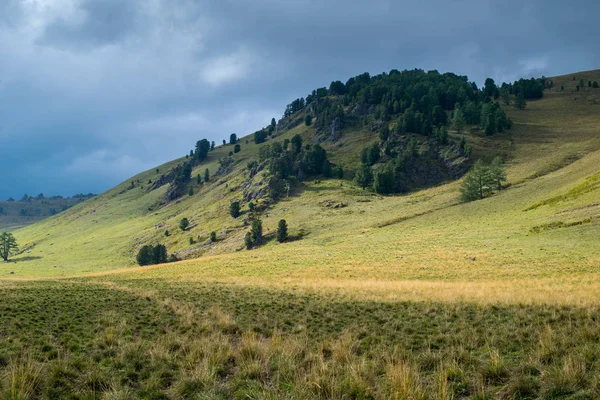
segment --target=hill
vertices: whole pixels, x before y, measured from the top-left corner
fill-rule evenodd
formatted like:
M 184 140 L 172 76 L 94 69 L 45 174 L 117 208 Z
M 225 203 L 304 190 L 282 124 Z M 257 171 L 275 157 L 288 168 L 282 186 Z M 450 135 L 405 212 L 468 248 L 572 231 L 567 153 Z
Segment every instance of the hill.
M 349 176 L 360 168 L 362 149 L 379 142 L 381 159 L 370 167 L 375 173 L 392 160 L 383 143 L 407 135 L 418 141 L 418 157 L 427 156 L 428 144 L 441 142 L 433 134 L 405 133 L 398 127 L 404 111 L 384 117 L 391 131 L 385 141 L 370 111 L 366 123 L 348 121 L 332 139 L 330 129 L 321 130 L 318 113 L 308 104 L 294 106 L 264 143 L 254 144 L 253 136 L 240 138 L 241 150 L 234 154 L 234 145 L 218 146 L 192 169 L 191 178 L 181 196 L 168 201 L 169 183 L 155 188 L 167 172 L 186 164 L 186 157 L 146 171 L 101 195 L 48 219 L 15 232 L 24 252 L 0 267 L 0 290 L 6 300 L 0 307 L 1 337 L 10 358 L 0 364 L 7 371 L 22 371 L 23 380 L 5 378 L 1 391 L 25 381 L 24 389 L 40 397 L 52 393 L 115 398 L 168 396 L 181 399 L 202 395 L 215 398 L 598 398 L 600 260 L 597 253 L 599 232 L 600 89 L 576 87 L 583 81 L 600 81 L 600 70 L 550 78 L 541 99 L 529 99 L 524 111 L 499 103 L 513 127 L 486 135 L 483 124 L 471 125 L 460 134 L 449 129 L 449 149 L 464 136 L 471 149 L 467 165 L 478 159 L 504 158 L 509 186 L 491 197 L 463 204 L 458 198 L 461 181 L 449 176 L 401 188 L 402 194 L 379 195 L 345 179 L 314 176 L 294 184 L 279 200 L 270 197 L 268 172 L 273 171 L 267 159 L 262 170 L 248 164 L 261 158 L 267 145 L 300 135 L 304 144 L 319 142 L 333 168 L 341 166 Z M 188 260 L 150 267 L 134 267 L 136 251 L 145 244 L 166 244 L 168 250 Z M 249 230 L 249 203 L 251 199 L 260 210 L 266 244 L 252 250 L 243 249 L 244 235 Z M 272 238 L 280 218 L 287 221 L 293 241 L 277 244 Z M 242 217 L 234 219 L 228 214 L 230 201 L 242 201 Z M 339 101 L 345 114 L 356 106 L 342 97 L 324 96 L 329 103 Z M 195 176 L 209 170 L 210 180 L 198 185 Z M 394 182 L 407 182 L 410 169 L 394 176 Z M 39 310 L 51 310 L 55 318 L 39 319 Z M 310 126 L 302 122 L 312 111 L 318 114 Z M 181 218 L 189 218 L 188 230 L 178 229 Z M 214 244 L 208 237 L 213 230 L 219 239 Z M 337 125 L 334 117 L 324 127 Z
M 60 196 L 45 197 L 41 194 L 35 197 L 25 195 L 18 201 L 11 198 L 6 201 L 0 201 L 0 230 L 14 230 L 37 222 L 66 210 L 71 207 L 92 197 L 92 194 L 82 194 L 65 198 Z

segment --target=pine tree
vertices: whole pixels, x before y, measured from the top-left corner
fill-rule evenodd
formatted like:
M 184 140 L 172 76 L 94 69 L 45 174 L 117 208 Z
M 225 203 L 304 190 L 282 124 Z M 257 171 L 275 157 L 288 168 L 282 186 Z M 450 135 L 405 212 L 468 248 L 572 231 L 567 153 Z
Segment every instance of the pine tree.
M 217 236 L 216 232 L 212 231 L 210 234 L 210 240 L 213 244 L 214 243 L 217 241 Z
M 520 93 L 516 98 L 514 102 L 514 107 L 520 110 L 521 110 L 525 109 L 527 104 L 524 96 L 523 93 Z
M 452 119 L 452 124 L 453 128 L 457 131 L 458 134 L 460 134 L 464 128 L 466 122 L 463 111 L 460 107 L 457 107 L 454 112 L 454 115 Z
M 252 249 L 253 245 L 252 236 L 250 232 L 247 232 L 245 235 L 244 239 L 244 243 L 246 247 L 247 251 L 248 250 Z
M 355 181 L 359 186 L 361 186 L 363 190 L 371 184 L 373 180 L 373 175 L 371 169 L 368 165 L 364 165 L 356 172 Z
M 0 256 L 6 263 L 10 256 L 15 254 L 19 251 L 17 241 L 11 233 L 4 232 L 0 236 Z
M 279 243 L 284 242 L 287 240 L 288 236 L 288 229 L 286 221 L 282 219 L 282 220 L 279 221 L 277 231 L 277 239 Z
M 231 216 L 234 218 L 238 218 L 240 214 L 240 203 L 236 201 L 230 203 L 229 211 Z
M 501 158 L 497 156 L 495 157 L 490 166 L 489 169 L 491 177 L 495 183 L 498 191 L 503 189 L 503 182 L 505 182 L 507 177 L 503 165 Z
M 144 245 L 139 251 L 136 257 L 136 260 L 140 266 L 143 266 L 152 264 L 153 254 L 153 247 L 148 245 Z
M 262 225 L 262 221 L 257 218 L 252 221 L 252 225 L 250 233 L 251 233 L 251 237 L 253 245 L 259 245 L 262 241 L 263 234 Z
M 467 202 L 485 198 L 490 194 L 496 182 L 494 180 L 490 172 L 490 168 L 484 164 L 480 159 L 474 165 L 471 170 L 466 176 L 463 182 L 460 190 L 461 194 L 461 200 Z
M 196 178 L 196 182 L 198 185 L 202 184 L 202 179 L 200 174 L 197 174 Z
M 208 168 L 205 170 L 204 177 L 204 181 L 208 183 L 209 182 L 210 174 Z

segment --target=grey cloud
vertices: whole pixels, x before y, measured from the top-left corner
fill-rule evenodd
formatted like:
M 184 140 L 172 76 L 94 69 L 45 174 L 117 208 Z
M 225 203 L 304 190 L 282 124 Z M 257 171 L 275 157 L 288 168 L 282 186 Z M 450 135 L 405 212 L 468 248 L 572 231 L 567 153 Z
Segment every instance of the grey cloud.
M 138 28 L 137 23 L 138 11 L 141 3 L 136 1 L 106 0 L 83 0 L 73 15 L 65 16 L 60 14 L 46 26 L 43 35 L 37 42 L 44 45 L 51 45 L 63 49 L 87 49 L 121 42 Z
M 552 75 L 599 67 L 600 59 L 595 41 L 599 34 L 600 2 L 577 0 L 566 3 L 556 0 L 517 1 L 463 0 L 450 2 L 443 0 L 400 1 L 388 0 L 297 0 L 293 2 L 273 0 L 48 0 L 42 3 L 19 0 L 0 1 L 0 139 L 12 145 L 0 147 L 0 168 L 13 168 L 14 180 L 0 188 L 0 198 L 36 192 L 69 194 L 75 192 L 102 191 L 141 170 L 185 154 L 202 136 L 218 142 L 233 132 L 244 135 L 268 123 L 272 116 L 279 117 L 286 103 L 336 79 L 343 80 L 366 71 L 374 74 L 393 69 L 418 68 L 457 72 L 481 84 L 488 75 L 499 81 L 516 79 L 524 75 Z

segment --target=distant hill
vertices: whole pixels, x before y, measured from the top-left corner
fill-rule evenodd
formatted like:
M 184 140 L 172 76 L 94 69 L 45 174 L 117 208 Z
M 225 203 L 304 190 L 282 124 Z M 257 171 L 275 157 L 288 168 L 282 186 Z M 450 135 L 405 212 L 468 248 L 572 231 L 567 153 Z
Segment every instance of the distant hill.
M 550 232 L 561 236 L 556 248 L 574 243 L 576 233 L 598 228 L 592 192 L 564 205 L 559 216 L 553 208 L 543 207 L 524 213 L 529 206 L 565 193 L 594 178 L 593 170 L 600 148 L 600 91 L 592 83 L 600 80 L 599 70 L 551 78 L 528 79 L 502 86 L 489 82 L 481 89 L 459 75 L 414 70 L 371 76 L 363 74 L 344 83 L 335 82 L 289 104 L 282 118 L 230 144 L 216 146 L 200 141 L 193 153 L 141 173 L 110 190 L 43 221 L 15 232 L 26 260 L 16 274 L 55 275 L 103 271 L 135 265 L 137 252 L 145 245 L 162 243 L 180 259 L 231 255 L 233 265 L 254 216 L 262 218 L 265 234 L 272 239 L 279 219 L 286 218 L 296 242 L 289 245 L 297 254 L 325 247 L 352 254 L 351 264 L 369 257 L 364 247 L 356 247 L 368 236 L 374 245 L 394 240 L 403 248 L 412 248 L 417 259 L 422 249 L 410 246 L 435 234 L 448 254 L 458 254 L 453 244 L 444 240 L 455 238 L 468 247 L 489 237 L 504 243 L 518 231 L 535 249 L 529 230 L 559 221 L 565 223 L 588 221 L 577 228 L 554 229 Z M 490 161 L 498 156 L 505 162 L 510 188 L 488 199 L 465 204 L 459 202 L 459 180 L 476 160 Z M 32 202 L 26 212 L 50 214 L 51 205 Z M 459 133 L 452 121 L 459 107 L 467 120 Z M 229 211 L 230 202 L 240 202 L 242 216 L 232 219 Z M 364 173 L 373 175 L 363 191 L 356 177 Z M 259 254 L 280 254 L 270 241 Z M 524 110 L 515 109 L 514 104 L 521 94 L 528 103 Z M 191 224 L 185 231 L 179 228 L 180 219 L 187 218 Z M 13 202 L 11 216 L 27 205 Z M 33 222 L 34 217 L 21 217 L 20 221 Z M 210 241 L 211 232 L 216 232 L 217 241 Z M 592 251 L 586 247 L 579 250 L 582 255 Z
M 11 198 L 5 201 L 0 201 L 0 230 L 13 230 L 35 223 L 64 211 L 75 205 L 93 197 L 93 194 L 79 194 L 72 197 L 66 197 L 58 196 L 46 197 L 42 194 L 34 197 L 24 195 L 19 201 Z

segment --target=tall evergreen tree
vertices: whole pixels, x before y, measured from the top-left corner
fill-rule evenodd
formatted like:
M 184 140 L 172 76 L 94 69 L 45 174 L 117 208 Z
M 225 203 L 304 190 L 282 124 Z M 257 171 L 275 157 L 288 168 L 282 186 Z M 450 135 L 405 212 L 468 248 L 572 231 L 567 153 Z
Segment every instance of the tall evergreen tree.
M 252 249 L 253 245 L 252 235 L 251 232 L 247 232 L 245 235 L 244 239 L 244 243 L 247 250 L 248 250 Z
M 521 110 L 525 109 L 527 104 L 523 93 L 519 93 L 519 94 L 515 99 L 514 103 L 514 107 L 520 110 Z
M 237 142 L 238 141 L 237 136 L 235 133 L 232 133 L 230 136 L 230 144 L 235 145 Z
M 363 190 L 371 184 L 373 180 L 373 175 L 371 169 L 368 165 L 363 165 L 362 167 L 357 170 L 355 177 L 355 181 Z
M 466 121 L 461 107 L 460 106 L 455 108 L 454 115 L 452 119 L 452 124 L 453 128 L 457 131 L 458 134 L 461 134 L 466 124 Z
M 501 158 L 497 155 L 492 162 L 489 168 L 489 170 L 491 177 L 495 183 L 497 190 L 503 190 L 503 184 L 506 180 L 507 176 Z
M 277 231 L 277 239 L 279 243 L 284 242 L 287 240 L 288 236 L 288 229 L 287 222 L 283 219 L 279 221 Z
M 210 178 L 210 173 L 208 168 L 206 169 L 205 170 L 204 176 L 204 180 L 207 184 L 209 182 Z
M 8 261 L 10 256 L 15 254 L 19 251 L 17 242 L 12 233 L 4 232 L 0 236 L 0 256 L 5 262 Z
M 201 161 L 205 160 L 207 156 L 210 149 L 210 144 L 208 140 L 206 139 L 202 139 L 196 143 L 196 148 L 195 155 L 198 160 Z
M 136 260 L 140 266 L 142 266 L 151 265 L 153 260 L 153 247 L 148 245 L 144 245 L 139 251 L 136 257 Z
M 466 202 L 485 198 L 490 194 L 493 188 L 496 183 L 493 178 L 490 172 L 490 168 L 484 164 L 480 159 L 474 165 L 471 170 L 466 176 L 463 182 L 460 190 L 461 194 L 461 199 Z
M 303 144 L 302 138 L 298 133 L 291 138 L 292 147 L 295 153 L 300 153 L 302 149 L 302 142 Z
M 259 245 L 262 241 L 263 235 L 262 222 L 260 219 L 256 218 L 252 221 L 251 231 L 250 231 L 253 244 L 253 246 Z

